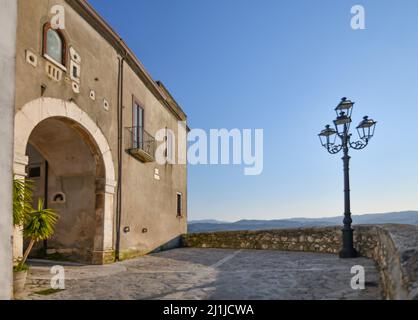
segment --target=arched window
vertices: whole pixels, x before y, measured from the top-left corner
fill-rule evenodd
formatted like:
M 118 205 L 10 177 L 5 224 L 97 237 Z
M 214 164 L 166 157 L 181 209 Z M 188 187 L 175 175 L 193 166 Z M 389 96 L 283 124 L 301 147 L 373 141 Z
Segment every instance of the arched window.
M 65 39 L 61 31 L 53 29 L 48 22 L 44 27 L 43 53 L 45 55 L 49 58 L 61 65 L 64 66 L 66 65 L 66 44 Z

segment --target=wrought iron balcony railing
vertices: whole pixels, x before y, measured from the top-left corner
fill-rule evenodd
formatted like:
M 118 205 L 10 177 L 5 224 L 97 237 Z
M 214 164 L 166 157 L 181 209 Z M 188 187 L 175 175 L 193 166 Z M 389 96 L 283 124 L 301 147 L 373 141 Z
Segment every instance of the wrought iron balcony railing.
M 145 131 L 143 127 L 130 127 L 126 129 L 126 136 L 125 140 L 127 144 L 126 151 L 134 157 L 142 162 L 155 162 L 155 157 L 156 143 L 155 138 L 146 131 Z

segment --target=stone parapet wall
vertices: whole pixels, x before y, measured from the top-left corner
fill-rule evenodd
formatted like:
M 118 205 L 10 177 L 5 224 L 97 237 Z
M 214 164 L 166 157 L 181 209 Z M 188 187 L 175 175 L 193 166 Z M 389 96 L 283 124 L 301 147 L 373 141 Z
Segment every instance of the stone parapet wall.
M 381 226 L 360 226 L 356 228 L 356 245 L 361 255 L 372 259 L 378 264 L 380 271 L 386 298 L 399 300 L 401 299 L 418 300 L 418 228 L 413 226 L 401 225 L 383 225 Z
M 232 231 L 208 233 L 188 234 L 183 237 L 183 245 L 187 247 L 210 248 L 239 249 L 275 250 L 288 251 L 300 251 L 330 253 L 337 253 L 341 246 L 341 228 L 335 227 L 330 228 L 283 229 L 260 231 Z
M 361 256 L 373 259 L 379 267 L 382 279 L 385 298 L 390 299 L 418 299 L 418 227 L 403 225 L 365 225 L 355 227 L 355 245 Z M 283 229 L 259 231 L 232 231 L 183 235 L 182 245 L 186 247 L 205 248 L 246 249 L 290 251 L 315 252 L 337 254 L 342 247 L 340 227 Z

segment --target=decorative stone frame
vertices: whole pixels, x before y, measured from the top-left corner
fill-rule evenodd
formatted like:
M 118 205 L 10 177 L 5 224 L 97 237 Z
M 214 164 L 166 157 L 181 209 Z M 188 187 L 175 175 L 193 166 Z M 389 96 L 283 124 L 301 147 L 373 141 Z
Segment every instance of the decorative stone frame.
M 35 68 L 37 67 L 38 63 L 38 58 L 36 54 L 29 50 L 26 50 L 25 54 L 26 62 L 33 66 Z
M 28 164 L 28 158 L 26 155 L 26 148 L 31 134 L 35 127 L 42 121 L 50 118 L 54 118 L 74 124 L 73 126 L 85 137 L 86 141 L 99 160 L 101 168 L 96 176 L 96 231 L 94 239 L 94 246 L 92 254 L 92 264 L 103 264 L 113 261 L 114 197 L 116 185 L 115 174 L 115 168 L 110 148 L 107 140 L 100 129 L 92 119 L 81 109 L 73 102 L 68 102 L 60 99 L 48 98 L 39 98 L 28 103 L 15 115 L 14 144 L 14 170 L 15 178 L 22 179 L 26 177 L 25 169 Z M 15 260 L 22 256 L 23 250 L 23 239 L 21 230 L 15 230 L 13 247 Z

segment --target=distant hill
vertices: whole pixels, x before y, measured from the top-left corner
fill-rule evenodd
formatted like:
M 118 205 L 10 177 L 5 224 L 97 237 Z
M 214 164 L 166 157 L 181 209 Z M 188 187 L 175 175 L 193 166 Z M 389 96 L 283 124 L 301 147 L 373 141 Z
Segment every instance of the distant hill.
M 209 224 L 218 224 L 227 223 L 229 222 L 220 221 L 213 219 L 206 219 L 202 220 L 193 220 L 188 222 L 189 225 L 194 224 L 208 223 Z
M 209 220 L 193 221 L 189 222 L 188 229 L 190 233 L 196 233 L 218 231 L 254 230 L 279 229 L 309 227 L 336 226 L 342 224 L 343 216 L 336 216 L 338 217 L 324 218 L 299 218 L 279 220 L 243 220 L 231 223 L 214 220 Z M 378 214 L 357 215 L 353 215 L 354 224 L 387 224 L 391 223 L 400 224 L 406 224 L 418 226 L 418 211 L 407 211 L 403 212 Z

